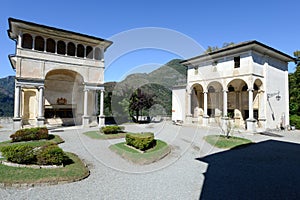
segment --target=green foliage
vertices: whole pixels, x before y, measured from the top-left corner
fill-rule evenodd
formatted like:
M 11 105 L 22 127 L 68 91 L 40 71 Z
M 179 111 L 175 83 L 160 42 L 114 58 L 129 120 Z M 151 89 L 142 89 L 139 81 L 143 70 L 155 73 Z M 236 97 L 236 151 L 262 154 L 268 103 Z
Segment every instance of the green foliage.
M 101 133 L 108 134 L 113 134 L 122 133 L 124 131 L 125 127 L 121 126 L 114 125 L 110 125 L 110 126 L 101 127 L 100 130 Z
M 15 77 L 13 76 L 8 76 L 8 77 L 0 79 L 0 117 L 9 117 L 13 116 L 14 102 L 14 89 Z
M 253 143 L 249 140 L 244 138 L 235 137 L 233 136 L 227 137 L 223 135 L 209 135 L 204 137 L 204 140 L 210 144 L 218 148 L 225 148 L 225 149 L 229 148 L 233 148 L 238 146 Z
M 296 115 L 291 115 L 290 118 L 290 124 L 291 126 L 295 126 L 297 128 L 295 129 L 300 129 L 300 116 Z
M 126 139 L 126 144 L 133 147 L 138 149 L 144 151 L 151 148 L 155 146 L 156 142 L 154 139 L 154 134 L 149 132 L 150 133 L 130 133 L 126 134 L 125 141 Z
M 48 129 L 45 127 L 35 127 L 37 128 L 33 128 L 21 129 L 17 131 L 9 137 L 11 138 L 13 142 L 28 141 L 33 140 L 48 139 L 49 137 L 48 133 Z
M 63 163 L 66 158 L 66 156 L 62 149 L 60 148 L 56 145 L 48 145 L 50 146 L 45 146 L 38 150 L 36 156 L 37 164 L 42 165 L 59 165 L 63 164 Z
M 36 156 L 34 151 L 34 147 L 30 146 L 32 145 L 24 144 L 21 144 L 17 145 L 13 145 L 1 147 L 1 150 L 2 154 L 8 161 L 20 164 L 27 164 L 34 163 L 36 160 Z

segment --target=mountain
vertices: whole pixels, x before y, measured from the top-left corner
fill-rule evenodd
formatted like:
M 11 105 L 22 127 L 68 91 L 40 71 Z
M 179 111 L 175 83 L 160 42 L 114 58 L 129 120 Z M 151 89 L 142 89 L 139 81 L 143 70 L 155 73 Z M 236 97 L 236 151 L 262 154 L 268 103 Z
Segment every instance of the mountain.
M 13 76 L 8 76 L 8 77 L 0 79 L 0 117 L 8 117 L 13 116 L 14 104 L 14 89 L 15 77 Z
M 154 113 L 164 115 L 171 115 L 172 99 L 172 88 L 177 85 L 182 85 L 186 84 L 186 67 L 180 63 L 182 61 L 179 59 L 174 59 L 163 65 L 157 69 L 149 73 L 137 73 L 128 75 L 125 79 L 120 82 L 116 83 L 112 91 L 108 92 L 106 88 L 105 89 L 107 92 L 105 100 L 105 107 L 110 107 L 110 111 L 114 113 L 106 112 L 106 115 L 115 115 L 123 116 L 128 114 L 128 110 L 129 100 L 131 96 L 135 90 L 140 89 L 144 92 L 153 95 L 155 103 L 156 104 L 151 112 Z M 108 93 L 110 96 L 108 97 Z

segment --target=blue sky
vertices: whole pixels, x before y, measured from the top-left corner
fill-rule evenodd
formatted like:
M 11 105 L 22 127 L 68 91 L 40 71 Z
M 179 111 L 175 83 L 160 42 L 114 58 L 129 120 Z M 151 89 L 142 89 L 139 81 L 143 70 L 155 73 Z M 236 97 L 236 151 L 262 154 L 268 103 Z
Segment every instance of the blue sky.
M 209 46 L 221 46 L 225 42 L 233 42 L 237 43 L 255 39 L 290 55 L 296 50 L 300 50 L 300 44 L 299 10 L 299 4 L 298 0 L 272 1 L 255 0 L 249 1 L 228 1 L 217 0 L 213 1 L 193 0 L 178 1 L 160 0 L 142 1 L 138 0 L 122 1 L 113 0 L 101 1 L 91 0 L 87 1 L 61 0 L 44 1 L 40 0 L 26 1 L 17 0 L 13 1 L 2 1 L 0 9 L 0 78 L 16 73 L 11 68 L 7 56 L 14 53 L 15 43 L 7 37 L 8 23 L 7 19 L 11 17 L 46 25 L 82 33 L 107 39 L 114 38 L 115 35 L 128 30 L 146 27 L 158 27 L 176 31 L 189 37 L 205 48 Z M 105 73 L 105 81 L 118 80 L 134 69 L 143 71 L 141 66 L 145 66 L 150 63 L 156 63 L 152 66 L 157 66 L 179 56 L 171 52 L 151 48 L 128 52 L 110 63 Z M 295 65 L 290 63 L 289 72 L 294 71 Z

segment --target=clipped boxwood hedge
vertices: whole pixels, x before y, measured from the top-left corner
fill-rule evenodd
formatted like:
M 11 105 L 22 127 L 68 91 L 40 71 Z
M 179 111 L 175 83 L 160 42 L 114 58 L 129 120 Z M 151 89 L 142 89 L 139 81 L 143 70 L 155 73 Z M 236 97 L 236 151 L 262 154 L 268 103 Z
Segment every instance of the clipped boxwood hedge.
M 28 144 L 17 144 L 15 145 L 5 146 L 0 149 L 2 153 L 2 154 L 6 159 L 7 160 L 14 163 L 23 164 L 28 164 L 49 165 L 62 165 L 66 160 L 67 162 L 68 158 L 62 149 L 56 145 L 43 146 L 39 148 L 34 147 Z
M 1 147 L 1 151 L 3 156 L 9 161 L 14 163 L 23 164 L 28 164 L 35 163 L 36 159 L 36 156 L 34 151 L 34 147 L 31 146 L 27 144 L 20 144 L 16 145 L 13 145 Z
M 63 150 L 56 145 L 48 145 L 50 146 L 46 146 L 40 147 L 42 148 L 38 150 L 36 156 L 38 165 L 62 165 L 65 159 L 66 159 L 66 155 Z
M 124 127 L 123 126 L 111 125 L 109 126 L 102 127 L 100 128 L 100 132 L 101 132 L 105 134 L 113 134 L 122 133 L 124 131 Z
M 45 127 L 38 127 L 34 128 L 31 128 L 21 129 L 17 131 L 9 137 L 12 139 L 12 142 L 28 141 L 33 140 L 47 139 L 49 138 L 48 129 Z
M 127 145 L 131 146 L 140 150 L 144 151 L 151 148 L 155 146 L 156 142 L 154 139 L 154 134 L 149 132 L 147 133 L 127 133 L 125 138 L 126 142 Z

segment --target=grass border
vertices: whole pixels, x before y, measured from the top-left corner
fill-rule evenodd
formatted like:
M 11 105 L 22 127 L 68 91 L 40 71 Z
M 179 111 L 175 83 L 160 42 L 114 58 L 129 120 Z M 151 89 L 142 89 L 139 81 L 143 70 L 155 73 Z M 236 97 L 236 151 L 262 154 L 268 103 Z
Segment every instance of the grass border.
M 162 159 L 168 155 L 171 151 L 171 149 L 169 145 L 165 142 L 161 140 L 156 140 L 157 143 L 155 147 L 146 151 L 143 153 L 133 148 L 126 145 L 126 142 L 123 142 L 115 144 L 109 146 L 110 151 L 111 150 L 123 158 L 133 163 L 143 165 L 150 164 L 157 161 Z
M 61 184 L 74 182 L 82 180 L 86 178 L 90 175 L 90 171 L 86 165 L 75 153 L 65 152 L 68 156 L 74 163 L 67 165 L 63 168 L 45 169 L 21 168 L 23 167 L 13 167 L 0 164 L 0 186 L 5 187 L 26 187 L 41 186 Z M 39 175 L 46 171 L 51 174 L 49 175 L 40 177 L 33 180 L 27 178 L 32 178 L 35 175 Z M 83 172 L 75 176 L 74 174 L 78 173 L 79 168 Z M 57 176 L 58 173 L 66 174 L 63 176 Z M 69 173 L 73 176 L 67 177 L 66 173 Z M 26 178 L 20 179 L 20 173 L 23 178 L 25 176 Z
M 223 135 L 208 135 L 203 137 L 204 140 L 211 145 L 221 149 L 230 149 L 244 145 L 245 145 L 253 143 L 251 140 L 244 138 L 237 137 L 235 136 L 231 136 L 228 138 L 227 138 Z
M 116 139 L 125 138 L 126 134 L 127 133 L 123 133 L 109 134 L 104 134 L 99 131 L 87 131 L 89 132 L 84 132 L 83 134 L 91 138 L 92 139 L 106 140 L 109 139 Z

